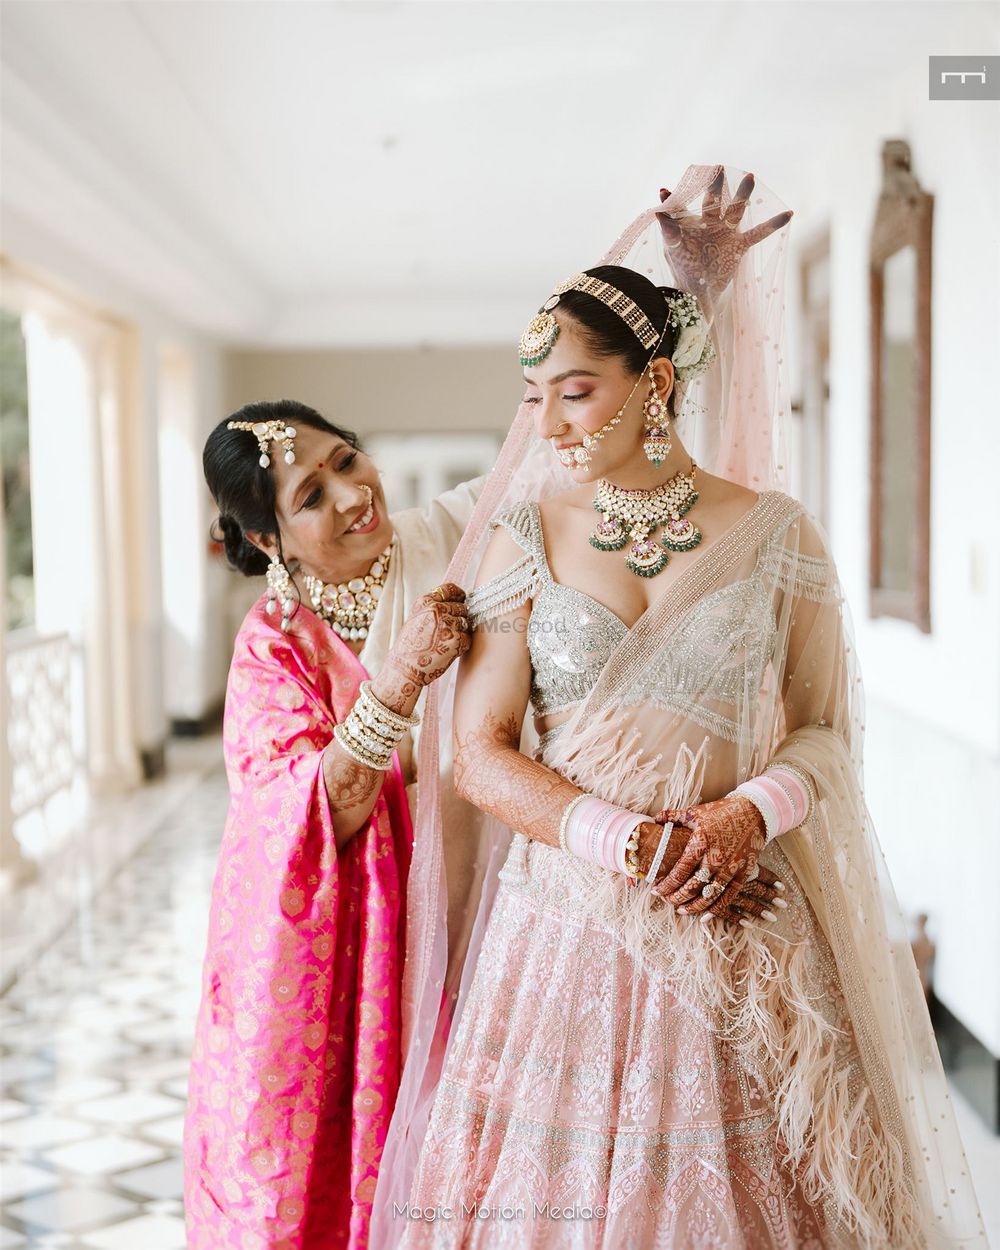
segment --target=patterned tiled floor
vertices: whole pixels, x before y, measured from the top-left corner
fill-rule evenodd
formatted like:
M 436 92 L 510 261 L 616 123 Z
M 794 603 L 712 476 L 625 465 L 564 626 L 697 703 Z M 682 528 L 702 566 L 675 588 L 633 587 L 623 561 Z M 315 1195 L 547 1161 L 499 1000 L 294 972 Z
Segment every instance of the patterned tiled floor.
M 168 788 L 148 793 L 150 836 L 133 858 L 71 922 L 0 1001 L 0 1247 L 64 1247 L 68 1250 L 184 1250 L 180 1147 L 187 1069 L 207 923 L 208 899 L 227 798 L 217 738 L 174 748 L 173 760 L 189 767 L 195 758 L 203 776 L 179 798 Z M 956 1091 L 954 1099 L 995 1250 L 1000 1250 L 1000 1140 L 992 1137 Z M 19 923 L 32 923 L 31 915 L 18 914 Z
M 152 837 L 102 891 L 93 907 L 86 907 L 0 1001 L 0 1203 L 0 1250 L 17 1247 L 65 1247 L 69 1250 L 184 1250 L 180 1146 L 189 1055 L 207 921 L 207 903 L 228 795 L 220 767 L 152 828 Z M 200 749 L 220 758 L 218 740 L 210 739 Z

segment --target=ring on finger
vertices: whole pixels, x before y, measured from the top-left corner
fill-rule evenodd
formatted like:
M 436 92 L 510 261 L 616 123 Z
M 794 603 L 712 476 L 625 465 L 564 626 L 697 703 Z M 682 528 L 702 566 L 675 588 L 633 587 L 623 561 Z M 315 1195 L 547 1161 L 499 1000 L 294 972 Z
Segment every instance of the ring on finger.
M 703 886 L 701 893 L 702 897 L 710 900 L 715 898 L 721 894 L 725 888 L 718 880 L 713 880 Z
M 748 883 L 755 880 L 759 877 L 759 871 L 760 873 L 759 865 L 755 864 L 753 869 L 747 877 L 746 882 Z
M 705 885 L 712 881 L 712 875 L 711 871 L 706 865 L 702 864 L 699 868 L 693 875 L 693 879 Z

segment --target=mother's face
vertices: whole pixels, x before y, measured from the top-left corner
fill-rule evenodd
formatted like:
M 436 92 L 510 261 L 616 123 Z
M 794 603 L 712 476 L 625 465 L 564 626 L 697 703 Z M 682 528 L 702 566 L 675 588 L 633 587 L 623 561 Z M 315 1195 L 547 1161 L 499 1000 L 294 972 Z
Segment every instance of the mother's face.
M 276 508 L 285 559 L 299 561 L 303 571 L 327 582 L 340 582 L 363 573 L 390 541 L 393 531 L 378 473 L 372 460 L 336 435 L 296 422 L 295 463 L 286 466 L 282 455 L 272 455 L 272 470 L 275 480 Z

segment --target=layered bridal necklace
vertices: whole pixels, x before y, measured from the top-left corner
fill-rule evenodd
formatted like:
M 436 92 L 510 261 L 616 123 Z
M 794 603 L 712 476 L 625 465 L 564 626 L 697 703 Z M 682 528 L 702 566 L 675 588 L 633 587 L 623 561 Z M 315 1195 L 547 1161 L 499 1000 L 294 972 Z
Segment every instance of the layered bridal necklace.
M 630 544 L 625 564 L 636 576 L 653 577 L 666 566 L 671 552 L 683 552 L 695 548 L 702 540 L 702 533 L 685 515 L 699 498 L 694 486 L 697 467 L 692 459 L 689 472 L 676 474 L 666 482 L 652 489 L 624 489 L 602 478 L 592 505 L 602 516 L 589 538 L 591 546 L 604 551 L 617 551 Z M 664 531 L 659 542 L 653 536 L 653 532 L 662 526 Z
M 334 631 L 344 639 L 353 640 L 366 638 L 387 578 L 392 547 L 391 542 L 373 562 L 367 574 L 339 584 L 327 583 L 308 574 L 302 580 L 309 594 L 313 610 L 323 619 L 327 620 Z

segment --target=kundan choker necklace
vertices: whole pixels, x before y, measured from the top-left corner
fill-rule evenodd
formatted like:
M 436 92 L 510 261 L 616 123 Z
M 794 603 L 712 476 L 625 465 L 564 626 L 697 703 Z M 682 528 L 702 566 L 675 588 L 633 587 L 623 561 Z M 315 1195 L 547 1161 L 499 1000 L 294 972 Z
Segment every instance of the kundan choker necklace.
M 649 577 L 656 575 L 666 566 L 670 552 L 690 551 L 702 541 L 702 533 L 685 516 L 698 499 L 694 484 L 697 468 L 692 459 L 690 472 L 676 474 L 666 482 L 652 489 L 624 489 L 602 478 L 592 505 L 603 516 L 588 539 L 592 546 L 602 551 L 619 551 L 631 540 L 626 566 L 638 576 Z M 651 535 L 660 525 L 665 528 L 658 543 Z
M 308 575 L 302 579 L 314 611 L 322 618 L 328 621 L 335 632 L 345 639 L 353 640 L 366 638 L 387 577 L 392 547 L 391 542 L 376 559 L 365 576 L 351 579 L 347 583 L 327 584 L 318 578 Z

